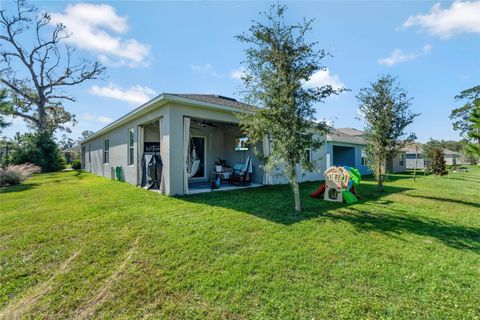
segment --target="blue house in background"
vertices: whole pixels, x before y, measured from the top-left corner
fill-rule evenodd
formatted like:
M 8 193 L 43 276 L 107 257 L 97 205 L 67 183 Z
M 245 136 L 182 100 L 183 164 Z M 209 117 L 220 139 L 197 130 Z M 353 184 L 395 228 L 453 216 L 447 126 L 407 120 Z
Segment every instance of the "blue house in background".
M 333 166 L 351 166 L 356 168 L 364 175 L 372 174 L 372 172 L 367 165 L 366 156 L 364 150 L 366 143 L 363 137 L 364 132 L 353 128 L 340 128 L 327 135 L 326 140 L 326 167 Z M 386 164 L 386 168 L 387 172 L 392 173 L 404 172 L 407 168 L 406 154 L 406 150 L 402 149 L 391 159 Z
M 366 143 L 363 137 L 363 132 L 353 128 L 340 128 L 335 130 L 326 136 L 326 148 L 325 155 L 327 168 L 331 166 L 348 166 L 357 168 L 361 173 L 363 175 L 367 175 L 372 173 L 368 166 L 366 164 L 366 160 L 364 150 Z

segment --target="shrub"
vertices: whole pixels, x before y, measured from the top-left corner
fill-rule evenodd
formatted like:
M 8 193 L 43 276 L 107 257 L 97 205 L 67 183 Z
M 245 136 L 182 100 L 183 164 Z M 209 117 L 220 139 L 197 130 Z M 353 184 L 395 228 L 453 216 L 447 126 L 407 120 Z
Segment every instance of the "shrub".
M 19 165 L 26 163 L 32 163 L 41 167 L 42 172 L 46 172 L 59 171 L 65 167 L 65 161 L 63 158 L 57 145 L 49 133 L 41 133 L 33 135 L 31 134 L 23 136 L 19 144 L 13 149 L 10 159 L 10 163 Z
M 72 169 L 77 170 L 81 169 L 81 164 L 80 160 L 76 159 L 74 159 L 71 164 Z
M 441 148 L 436 147 L 432 149 L 432 156 L 430 164 L 430 168 L 433 174 L 438 175 L 443 175 L 447 174 L 446 168 L 443 151 Z
M 0 168 L 0 186 L 13 185 L 17 185 L 29 178 L 34 173 L 38 173 L 42 171 L 40 167 L 30 163 L 26 163 L 19 165 L 10 165 L 5 168 Z

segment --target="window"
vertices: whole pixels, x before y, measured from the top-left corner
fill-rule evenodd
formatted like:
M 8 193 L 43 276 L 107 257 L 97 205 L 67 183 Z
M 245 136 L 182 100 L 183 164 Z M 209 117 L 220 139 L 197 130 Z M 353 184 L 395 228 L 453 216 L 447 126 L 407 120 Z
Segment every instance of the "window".
M 133 165 L 134 163 L 134 130 L 135 129 L 131 128 L 129 129 L 128 130 L 128 165 Z
M 366 166 L 367 164 L 366 157 L 366 153 L 364 149 L 362 149 L 361 152 L 361 165 Z
M 109 139 L 105 139 L 104 142 L 104 156 L 103 160 L 104 164 L 108 164 L 109 162 Z
M 399 166 L 404 166 L 405 160 L 405 154 L 403 154 L 402 153 L 401 158 L 399 162 Z
M 88 147 L 88 162 L 91 163 L 91 144 L 89 144 Z
M 312 150 L 310 149 L 306 149 L 305 152 L 305 160 L 308 164 L 309 163 L 312 161 Z

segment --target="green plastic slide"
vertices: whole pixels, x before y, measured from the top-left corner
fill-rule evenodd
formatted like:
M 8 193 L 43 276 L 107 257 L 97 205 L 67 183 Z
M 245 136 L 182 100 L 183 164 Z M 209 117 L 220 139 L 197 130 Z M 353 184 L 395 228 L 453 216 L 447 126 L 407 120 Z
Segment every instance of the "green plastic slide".
M 350 180 L 352 181 L 353 185 L 358 185 L 360 183 L 361 179 L 361 174 L 359 170 L 355 168 L 350 168 L 349 172 Z
M 342 192 L 343 200 L 348 204 L 352 204 L 358 201 L 357 197 L 354 194 L 347 190 L 343 190 Z

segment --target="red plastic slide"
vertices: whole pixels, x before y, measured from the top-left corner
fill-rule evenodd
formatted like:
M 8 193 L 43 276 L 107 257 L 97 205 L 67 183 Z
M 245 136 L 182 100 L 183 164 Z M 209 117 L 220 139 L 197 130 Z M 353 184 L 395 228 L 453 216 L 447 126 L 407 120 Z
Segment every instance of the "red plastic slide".
M 326 184 L 324 182 L 316 191 L 309 195 L 312 196 L 310 197 L 316 198 L 320 196 L 324 193 L 326 188 Z

